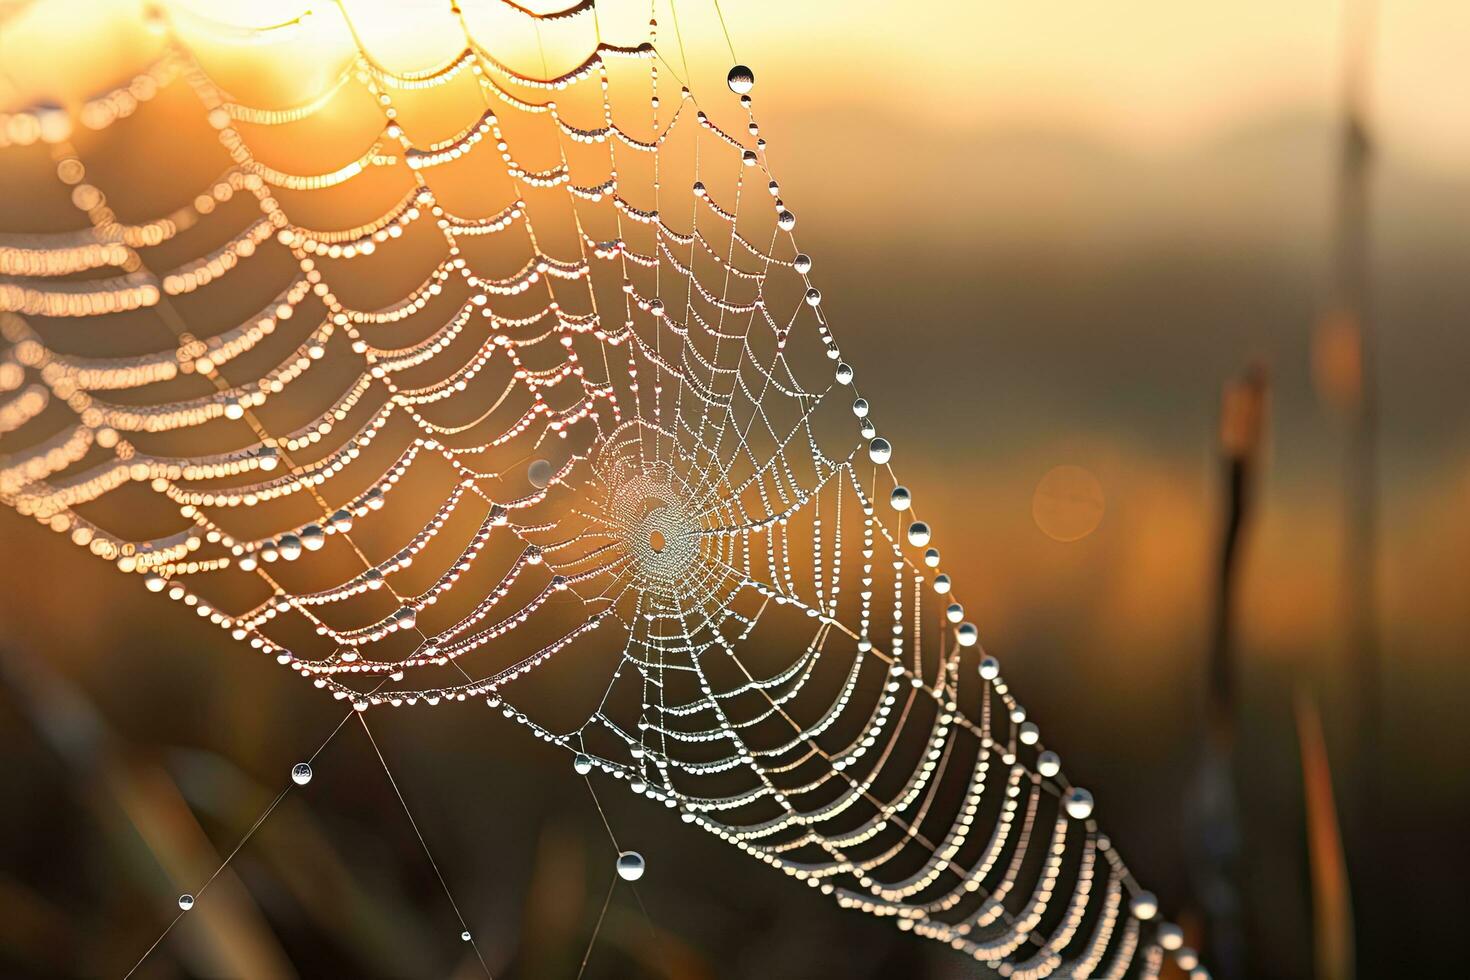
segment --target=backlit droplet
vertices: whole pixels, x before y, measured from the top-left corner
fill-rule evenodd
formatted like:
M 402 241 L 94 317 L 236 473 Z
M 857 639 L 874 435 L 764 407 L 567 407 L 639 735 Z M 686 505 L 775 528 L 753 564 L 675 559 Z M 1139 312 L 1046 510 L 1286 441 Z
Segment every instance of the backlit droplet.
M 554 474 L 552 465 L 548 460 L 538 459 L 531 462 L 527 470 L 528 478 L 534 488 L 543 489 L 550 483 Z
M 464 930 L 461 934 L 461 939 L 465 942 L 469 942 L 472 938 L 472 933 L 468 930 Z
M 299 762 L 292 768 L 291 777 L 295 784 L 303 786 L 307 784 L 311 781 L 313 774 L 313 770 L 310 764 L 306 762 Z
M 1161 947 L 1167 950 L 1174 951 L 1181 948 L 1184 938 L 1183 931 L 1178 925 L 1171 923 L 1161 923 L 1157 928 L 1157 939 Z
M 1078 787 L 1072 789 L 1067 795 L 1065 803 L 1066 812 L 1075 819 L 1085 819 L 1091 815 L 1094 805 L 1093 797 L 1090 792 Z
M 998 660 L 992 656 L 987 656 L 982 659 L 978 668 L 979 675 L 986 680 L 993 680 L 1000 676 L 1000 668 Z
M 1153 918 L 1158 912 L 1158 902 L 1157 897 L 1153 892 L 1144 890 L 1134 895 L 1130 901 L 1130 911 L 1137 918 L 1145 921 Z
M 192 894 L 186 893 L 179 896 L 177 903 L 179 908 L 183 911 L 190 911 L 194 906 L 195 902 L 195 898 Z
M 892 456 L 892 448 L 889 442 L 880 436 L 870 441 L 869 450 L 870 459 L 876 464 L 881 465 L 888 463 Z
M 962 646 L 973 646 L 978 640 L 978 631 L 974 624 L 966 622 L 960 625 L 956 632 L 956 640 Z
M 1038 754 L 1037 759 L 1037 772 L 1044 777 L 1049 778 L 1056 776 L 1060 771 L 1060 761 L 1058 755 L 1049 749 Z
M 908 528 L 907 536 L 910 543 L 915 546 L 923 546 L 927 544 L 931 538 L 931 534 L 930 529 L 926 523 L 919 521 L 915 521 Z
M 617 874 L 626 881 L 636 881 L 642 877 L 645 869 L 645 861 L 640 853 L 633 851 L 622 851 L 617 860 Z
M 893 488 L 890 495 L 890 504 L 893 509 L 901 512 L 907 510 L 911 504 L 911 497 L 910 493 L 906 487 L 900 485 Z
M 731 68 L 727 76 L 727 83 L 731 91 L 738 95 L 745 95 L 751 91 L 755 83 L 753 72 L 748 66 L 738 64 Z
M 574 769 L 578 774 L 585 775 L 589 773 L 593 766 L 592 760 L 588 755 L 578 753 L 574 759 Z
M 804 253 L 799 253 L 793 261 L 793 267 L 797 273 L 804 275 L 810 272 L 812 265 L 812 259 Z

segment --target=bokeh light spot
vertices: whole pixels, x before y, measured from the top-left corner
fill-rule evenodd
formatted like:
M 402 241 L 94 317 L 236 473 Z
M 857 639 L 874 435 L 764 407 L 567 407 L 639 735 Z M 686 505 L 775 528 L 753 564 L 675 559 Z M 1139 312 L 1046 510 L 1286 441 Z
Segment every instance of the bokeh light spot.
M 1032 505 L 1033 517 L 1039 529 L 1054 540 L 1065 542 L 1077 541 L 1090 535 L 1100 524 L 1106 508 L 1102 485 L 1095 475 L 1083 467 L 1072 465 L 1060 465 L 1048 471 L 1039 482 L 1033 495 Z

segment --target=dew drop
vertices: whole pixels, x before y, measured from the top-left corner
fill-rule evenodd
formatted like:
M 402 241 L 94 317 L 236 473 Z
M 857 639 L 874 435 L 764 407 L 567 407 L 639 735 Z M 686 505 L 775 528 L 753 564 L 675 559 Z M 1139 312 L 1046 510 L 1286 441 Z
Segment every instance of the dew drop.
M 617 860 L 617 874 L 626 881 L 636 881 L 643 876 L 645 868 L 645 861 L 640 853 L 633 851 L 622 851 Z
M 929 526 L 925 523 L 921 521 L 915 521 L 908 527 L 907 536 L 910 544 L 921 547 L 928 544 L 931 538 L 931 532 Z
M 1068 814 L 1075 819 L 1085 819 L 1092 814 L 1094 806 L 1094 801 L 1090 792 L 1077 786 L 1069 792 L 1066 798 L 1065 807 Z
M 749 67 L 737 64 L 731 68 L 727 76 L 727 83 L 731 91 L 738 95 L 745 95 L 751 91 L 755 83 L 753 72 Z

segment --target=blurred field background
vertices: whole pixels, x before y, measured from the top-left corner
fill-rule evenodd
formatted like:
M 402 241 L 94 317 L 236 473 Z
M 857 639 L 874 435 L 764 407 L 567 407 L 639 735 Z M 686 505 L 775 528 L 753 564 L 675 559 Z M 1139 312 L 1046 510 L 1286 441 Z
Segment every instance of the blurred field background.
M 1371 36 L 1369 318 L 1377 343 L 1367 368 L 1379 400 L 1377 603 L 1381 712 L 1365 757 L 1362 673 L 1354 662 L 1348 539 L 1353 413 L 1324 357 L 1323 317 L 1330 313 L 1344 12 L 1340 3 L 1246 1 L 1213 9 L 1151 1 L 902 6 L 867 2 L 729 2 L 724 11 L 740 57 L 756 71 L 759 115 L 849 358 L 882 394 L 907 477 L 938 526 L 964 529 L 966 553 L 946 556 L 986 640 L 1079 779 L 1094 788 L 1106 824 L 1140 878 L 1198 929 L 1189 810 L 1206 724 L 1207 663 L 1223 501 L 1219 431 L 1223 386 L 1257 363 L 1270 381 L 1254 512 L 1242 538 L 1237 629 L 1243 923 L 1252 978 L 1331 976 L 1315 942 L 1298 705 L 1309 698 L 1322 717 L 1349 870 L 1358 976 L 1457 976 L 1466 868 L 1463 704 L 1470 636 L 1470 172 L 1470 8 L 1454 0 L 1383 4 Z M 0 815 L 0 973 L 17 976 L 118 975 L 173 916 L 175 895 L 210 871 L 339 717 L 337 706 L 277 668 L 225 643 L 216 628 L 148 598 L 109 566 L 7 509 L 0 516 L 0 750 L 8 791 Z M 141 975 L 475 976 L 452 915 L 365 740 L 347 731 L 324 752 L 309 790 L 291 795 Z M 592 801 L 564 757 L 479 705 L 382 718 L 377 736 L 497 976 L 574 976 L 610 875 L 613 857 Z M 619 839 L 649 859 L 637 896 L 620 887 L 587 966 L 587 977 L 969 977 L 980 968 L 823 899 L 622 792 L 601 794 Z M 31 4 L 0 4 L 0 107 L 27 103 L 34 51 L 13 44 Z M 678 6 L 699 89 L 718 84 L 729 59 L 711 6 Z M 1079 504 L 1042 481 L 1057 466 L 1081 467 L 1100 487 L 1101 519 L 1085 537 L 1064 542 Z M 83 27 L 94 4 L 65 4 Z

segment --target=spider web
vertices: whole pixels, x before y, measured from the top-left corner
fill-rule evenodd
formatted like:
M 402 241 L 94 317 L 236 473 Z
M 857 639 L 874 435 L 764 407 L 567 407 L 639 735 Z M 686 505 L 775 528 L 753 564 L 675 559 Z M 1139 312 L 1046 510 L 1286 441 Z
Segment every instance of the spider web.
M 377 61 L 344 9 L 309 16 L 346 45 L 339 65 L 310 64 L 311 92 L 267 109 L 234 95 L 252 83 L 213 63 L 191 15 L 150 18 L 162 55 L 126 85 L 68 109 L 44 105 L 0 118 L 10 173 L 40 173 L 68 198 L 69 225 L 21 228 L 1 238 L 0 498 L 361 713 L 480 700 L 601 773 L 836 901 L 944 943 L 1014 978 L 1156 976 L 1168 948 L 1188 968 L 1195 960 L 1094 822 L 1091 795 L 1069 782 L 967 620 L 861 383 L 842 355 L 755 119 L 749 71 L 738 67 L 708 110 L 686 86 L 682 57 L 664 58 L 656 6 L 643 37 L 614 43 L 591 0 L 549 13 L 498 0 L 442 16 L 459 53 L 430 68 L 406 72 Z M 117 160 L 144 153 L 156 201 L 192 185 L 190 203 L 123 219 L 129 180 Z M 162 153 L 162 134 L 214 141 L 212 178 L 189 185 L 191 165 Z M 295 21 L 257 34 L 289 64 Z M 250 282 L 232 298 L 214 298 L 223 279 Z M 590 700 L 568 692 L 591 677 Z

